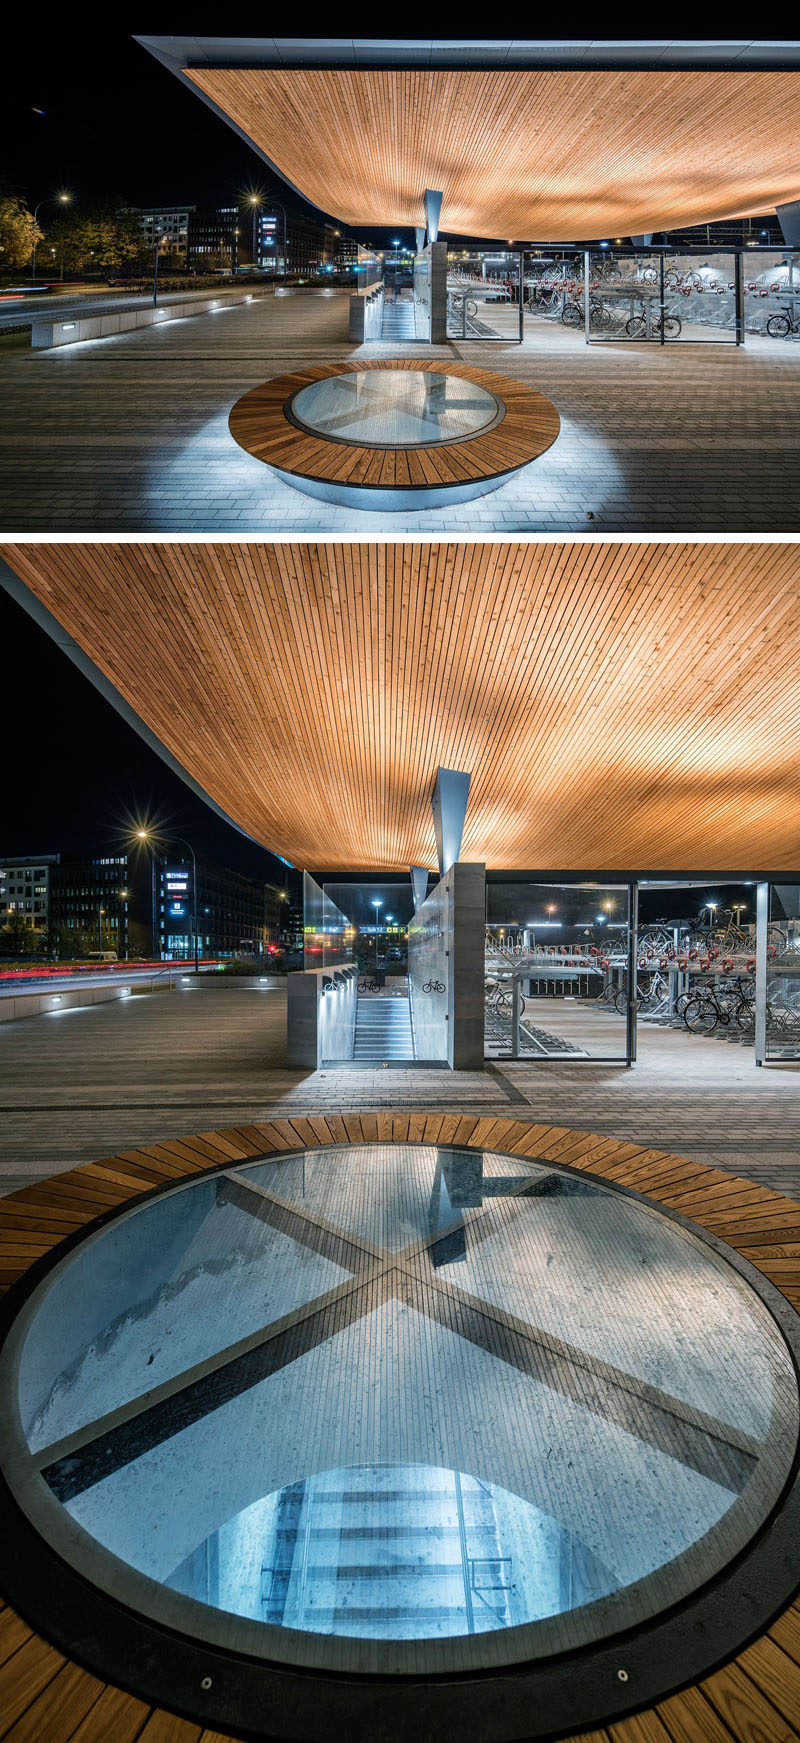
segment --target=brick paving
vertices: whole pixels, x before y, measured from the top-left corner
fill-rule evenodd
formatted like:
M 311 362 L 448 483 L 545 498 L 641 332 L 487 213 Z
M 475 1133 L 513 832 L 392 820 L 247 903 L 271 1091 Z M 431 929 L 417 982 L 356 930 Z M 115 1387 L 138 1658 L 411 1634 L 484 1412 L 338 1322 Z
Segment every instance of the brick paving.
M 351 345 L 346 338 L 347 297 L 334 295 L 279 298 L 59 351 L 32 353 L 25 335 L 0 336 L 0 395 L 5 410 L 0 438 L 0 528 L 6 532 L 146 532 L 316 535 L 322 532 L 376 534 L 430 533 L 797 532 L 800 524 L 800 345 L 753 339 L 741 350 L 722 344 L 655 346 L 634 343 L 587 349 L 581 335 L 559 326 L 531 326 L 523 346 L 458 341 L 444 348 Z M 524 379 L 552 398 L 562 418 L 562 433 L 552 450 L 496 492 L 467 505 L 405 514 L 371 514 L 324 505 L 286 486 L 233 442 L 226 425 L 231 406 L 252 385 L 301 365 L 360 356 L 448 356 Z
M 280 1116 L 348 1111 L 449 1111 L 566 1125 L 672 1151 L 738 1173 L 795 1196 L 800 1195 L 800 1064 L 756 1070 L 750 1051 L 721 1042 L 640 1026 L 640 1062 L 633 1068 L 548 1061 L 538 1065 L 495 1063 L 479 1074 L 424 1068 L 331 1068 L 310 1074 L 288 1069 L 285 1062 L 285 992 L 216 985 L 141 996 L 101 1007 L 23 1020 L 0 1027 L 2 1057 L 0 1191 L 4 1193 L 121 1149 L 196 1132 Z

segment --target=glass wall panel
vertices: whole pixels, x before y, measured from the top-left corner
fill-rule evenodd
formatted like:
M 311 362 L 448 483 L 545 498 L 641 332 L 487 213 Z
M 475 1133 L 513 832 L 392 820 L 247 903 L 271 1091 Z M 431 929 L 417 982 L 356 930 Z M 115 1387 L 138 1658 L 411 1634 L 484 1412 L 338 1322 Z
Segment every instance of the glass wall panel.
M 360 993 L 381 992 L 407 997 L 407 926 L 413 910 L 410 883 L 325 881 L 324 895 L 344 918 L 353 962 L 357 963 L 361 984 Z
M 486 1056 L 499 1058 L 592 1060 L 605 1059 L 629 1064 L 633 1040 L 632 1019 L 629 1032 L 628 987 L 631 895 L 629 885 L 562 885 L 512 880 L 488 883 L 485 966 Z
M 704 255 L 671 251 L 616 251 L 597 248 L 588 254 L 589 301 L 589 341 L 637 341 L 664 344 L 682 341 L 736 343 L 736 260 L 733 252 Z M 579 302 L 583 314 L 585 298 L 582 286 Z
M 432 268 L 430 250 L 425 250 L 415 255 L 413 273 L 413 285 L 415 336 L 420 341 L 429 342 L 431 337 L 431 290 Z
M 800 341 L 800 252 L 746 249 L 742 255 L 744 322 L 747 341 L 764 342 L 769 349 Z
M 305 872 L 303 880 L 304 938 L 304 967 L 305 971 L 340 966 L 352 962 L 355 931 L 347 917 L 309 873 Z
M 765 1056 L 767 1060 L 794 1059 L 800 1057 L 800 885 L 771 885 L 769 893 L 769 917 L 767 945 L 766 1044 Z
M 664 259 L 664 299 L 667 324 L 679 322 L 681 330 L 677 336 L 683 340 L 736 343 L 736 267 L 734 253 L 684 254 L 670 252 Z
M 555 250 L 546 254 L 541 251 L 526 254 L 524 258 L 524 319 L 525 337 L 538 337 L 550 330 L 562 339 L 566 330 L 575 329 L 582 332 L 584 325 L 584 252 Z
M 463 250 L 447 252 L 447 337 L 475 340 L 499 340 L 518 342 L 521 338 L 520 307 L 520 254 L 513 252 Z

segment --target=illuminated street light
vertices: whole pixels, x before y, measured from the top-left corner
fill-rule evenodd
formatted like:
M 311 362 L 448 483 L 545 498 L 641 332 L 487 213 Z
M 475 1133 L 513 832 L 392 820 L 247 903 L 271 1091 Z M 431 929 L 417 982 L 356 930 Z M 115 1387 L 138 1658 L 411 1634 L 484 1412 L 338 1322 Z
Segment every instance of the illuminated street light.
M 188 849 L 192 857 L 193 873 L 193 932 L 195 973 L 199 973 L 199 940 L 197 918 L 197 868 L 195 851 L 190 842 L 178 834 L 163 839 L 179 843 Z M 152 865 L 152 909 L 153 947 L 156 948 L 155 862 L 155 848 L 154 833 L 150 828 L 141 826 L 134 831 L 136 839 L 151 847 Z
M 70 204 L 73 195 L 67 190 L 62 190 L 53 196 L 48 196 L 39 201 L 34 209 L 33 218 L 35 228 L 38 213 L 42 206 L 48 203 L 59 203 L 63 205 Z M 35 282 L 36 274 L 36 263 L 37 241 L 34 229 L 34 237 L 32 259 L 32 278 Z M 51 254 L 56 253 L 52 249 Z

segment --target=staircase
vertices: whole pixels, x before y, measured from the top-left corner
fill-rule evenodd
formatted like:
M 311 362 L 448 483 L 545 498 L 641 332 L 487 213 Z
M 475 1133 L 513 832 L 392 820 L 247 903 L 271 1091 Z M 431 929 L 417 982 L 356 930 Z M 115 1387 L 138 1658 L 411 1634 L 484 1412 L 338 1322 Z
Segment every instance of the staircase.
M 382 339 L 395 342 L 412 340 L 416 338 L 413 298 L 396 301 L 385 298 L 382 319 Z
M 358 1001 L 354 1050 L 353 1058 L 356 1063 L 378 1065 L 386 1062 L 414 1060 L 413 1039 L 408 998 L 387 995 L 359 997 Z

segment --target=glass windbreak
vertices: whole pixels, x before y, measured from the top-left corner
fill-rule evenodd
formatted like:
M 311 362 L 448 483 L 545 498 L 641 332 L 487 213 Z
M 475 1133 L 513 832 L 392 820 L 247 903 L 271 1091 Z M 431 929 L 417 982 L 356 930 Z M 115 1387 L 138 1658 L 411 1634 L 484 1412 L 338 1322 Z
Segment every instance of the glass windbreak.
M 778 347 L 800 340 L 800 252 L 787 250 L 758 250 L 747 248 L 741 256 L 746 343 L 756 342 L 766 350 L 776 352 Z
M 550 253 L 539 252 L 526 254 L 524 258 L 524 333 L 526 338 L 540 338 L 551 332 L 556 342 L 564 342 L 568 330 L 584 331 L 584 252 L 554 250 Z
M 304 971 L 347 965 L 353 961 L 355 932 L 347 916 L 308 872 L 304 872 L 303 884 Z
M 720 1256 L 648 1205 L 539 1160 L 440 1147 L 356 1144 L 246 1164 L 167 1194 L 103 1229 L 61 1263 L 32 1297 L 23 1342 L 2 1367 L 5 1422 L 13 1416 L 33 1509 L 44 1509 L 50 1542 L 85 1578 L 173 1630 L 286 1663 L 393 1673 L 506 1665 L 596 1642 L 674 1607 L 736 1558 L 773 1509 L 793 1464 L 798 1432 L 798 1393 L 789 1352 L 760 1298 Z
M 414 257 L 413 274 L 414 335 L 417 340 L 427 342 L 431 340 L 432 316 L 432 265 L 430 249 L 425 249 Z
M 326 897 L 344 916 L 352 941 L 352 957 L 359 970 L 359 997 L 381 991 L 407 997 L 407 928 L 413 909 L 410 883 L 325 881 L 324 889 Z
M 520 257 L 517 252 L 448 251 L 447 267 L 447 337 L 474 340 L 494 340 L 519 341 L 521 337 L 520 292 Z
M 636 341 L 665 344 L 681 341 L 736 343 L 736 264 L 733 252 L 702 255 L 668 251 L 631 253 L 597 249 L 587 255 L 589 274 L 589 338 L 593 341 Z M 580 313 L 585 305 L 581 290 Z
M 573 1061 L 607 1059 L 629 1063 L 628 969 L 629 965 L 629 886 L 571 885 L 488 881 L 485 953 L 485 994 L 486 1056 L 535 1060 L 558 1058 Z
M 800 1057 L 800 885 L 771 885 L 769 893 L 769 918 L 767 944 L 766 1037 L 766 1059 L 792 1059 Z

